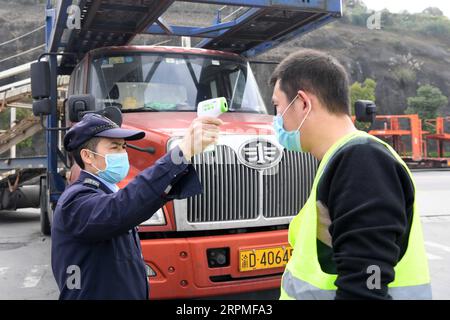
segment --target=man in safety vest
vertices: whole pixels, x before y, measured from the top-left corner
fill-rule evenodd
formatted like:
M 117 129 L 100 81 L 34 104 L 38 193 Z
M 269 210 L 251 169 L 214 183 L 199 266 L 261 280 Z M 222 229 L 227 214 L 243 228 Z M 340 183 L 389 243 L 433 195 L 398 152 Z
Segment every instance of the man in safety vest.
M 291 223 L 289 229 L 289 241 L 294 250 L 283 276 L 281 287 L 281 299 L 431 299 L 430 279 L 419 214 L 417 209 L 414 183 L 409 169 L 395 151 L 386 143 L 364 132 L 357 130 L 352 122 L 349 98 L 349 81 L 345 70 L 336 59 L 327 54 L 312 50 L 302 50 L 287 57 L 274 71 L 271 82 L 274 87 L 273 103 L 277 110 L 274 126 L 279 142 L 288 150 L 311 153 L 320 163 L 308 201 Z

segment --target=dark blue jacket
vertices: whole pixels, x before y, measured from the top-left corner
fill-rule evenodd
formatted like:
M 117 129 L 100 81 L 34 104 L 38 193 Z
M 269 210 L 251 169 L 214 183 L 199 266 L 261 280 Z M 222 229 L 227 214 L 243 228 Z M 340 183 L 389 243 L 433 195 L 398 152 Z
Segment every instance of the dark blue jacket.
M 58 202 L 55 210 L 51 233 L 52 237 L 52 269 L 60 291 L 60 299 L 148 299 L 149 291 L 145 267 L 142 256 L 139 237 L 135 227 L 147 220 L 169 200 L 185 198 L 201 193 L 202 188 L 192 164 L 175 164 L 171 159 L 171 153 L 180 152 L 178 147 L 157 161 L 155 165 L 143 171 L 124 188 L 114 193 L 101 182 L 88 173 L 81 172 L 79 179 L 65 190 Z

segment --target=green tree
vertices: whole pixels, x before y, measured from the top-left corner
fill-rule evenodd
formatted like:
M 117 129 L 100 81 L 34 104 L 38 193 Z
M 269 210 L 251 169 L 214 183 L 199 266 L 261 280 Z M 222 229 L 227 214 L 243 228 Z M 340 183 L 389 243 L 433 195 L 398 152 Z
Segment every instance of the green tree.
M 438 110 L 448 104 L 448 97 L 442 94 L 441 90 L 439 88 L 429 85 L 425 85 L 418 88 L 416 97 L 411 97 L 407 99 L 408 107 L 405 111 L 406 114 L 418 114 L 421 119 L 435 119 L 438 115 Z
M 439 37 L 444 37 L 448 38 L 448 37 L 450 33 L 450 22 L 448 18 L 446 17 L 438 17 L 440 16 L 434 17 L 432 16 L 425 21 L 424 21 L 422 25 L 419 25 L 419 29 L 418 31 L 428 36 Z
M 354 107 L 356 101 L 359 100 L 370 100 L 375 102 L 376 98 L 375 91 L 376 93 L 376 88 L 377 84 L 375 80 L 368 78 L 362 83 L 356 82 L 352 85 L 350 89 L 351 101 L 352 114 L 354 115 L 355 112 Z
M 354 25 L 365 27 L 368 17 L 372 14 L 368 12 L 368 9 L 364 2 L 360 0 L 346 0 L 343 2 L 344 8 L 344 21 L 349 22 Z
M 440 17 L 444 16 L 444 14 L 442 10 L 436 7 L 429 7 L 424 10 L 423 11 L 422 13 L 426 15 L 436 16 L 440 16 Z

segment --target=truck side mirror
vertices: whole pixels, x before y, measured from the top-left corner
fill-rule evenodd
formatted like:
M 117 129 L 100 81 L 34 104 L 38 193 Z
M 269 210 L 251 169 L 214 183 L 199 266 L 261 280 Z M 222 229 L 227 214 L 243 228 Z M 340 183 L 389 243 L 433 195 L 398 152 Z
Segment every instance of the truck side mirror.
M 100 114 L 108 118 L 114 122 L 120 127 L 121 127 L 122 123 L 122 113 L 118 107 L 114 106 L 107 106 L 109 107 L 105 107 L 105 108 Z
M 38 100 L 33 101 L 32 108 L 33 114 L 37 117 L 41 116 L 42 115 L 47 115 L 51 114 L 51 105 L 49 97 L 44 99 Z
M 32 95 L 33 99 L 41 99 L 50 97 L 50 67 L 48 61 L 39 61 L 31 64 L 30 70 L 31 86 Z
M 36 116 L 48 115 L 51 113 L 50 92 L 50 69 L 48 61 L 40 61 L 32 64 L 30 68 L 31 87 L 33 102 L 33 114 Z
M 90 111 L 93 112 L 95 109 L 95 97 L 89 94 L 87 95 L 73 95 L 69 97 L 67 103 L 68 103 L 69 119 L 72 122 L 79 122 L 84 115 L 85 114 Z
M 373 101 L 363 100 L 359 100 L 355 102 L 355 111 L 356 121 L 373 123 L 375 121 L 376 111 L 377 107 Z
M 68 109 L 69 113 L 69 120 L 72 122 L 80 122 L 84 115 L 91 113 L 95 113 L 99 114 L 108 118 L 114 122 L 120 127 L 122 123 L 122 114 L 119 108 L 114 106 L 109 106 L 99 111 L 95 111 L 95 106 L 96 104 L 94 95 L 88 94 L 84 95 L 74 95 L 70 96 L 67 100 Z

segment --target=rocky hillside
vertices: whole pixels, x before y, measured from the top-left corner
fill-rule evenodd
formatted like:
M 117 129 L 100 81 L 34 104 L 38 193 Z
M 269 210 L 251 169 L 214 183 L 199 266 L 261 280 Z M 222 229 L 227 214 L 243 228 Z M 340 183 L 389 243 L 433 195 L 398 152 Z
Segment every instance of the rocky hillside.
M 6 41 L 13 39 L 44 25 L 45 11 L 45 0 L 18 0 L 14 1 L 8 0 L 0 0 L 0 60 L 4 59 L 32 48 L 39 46 L 45 42 L 44 30 L 42 29 L 21 39 L 2 45 Z M 19 57 L 0 62 L 0 71 L 10 68 L 23 63 L 28 62 L 32 59 L 37 57 L 39 53 L 44 51 L 41 49 Z
M 402 114 L 407 106 L 407 98 L 415 95 L 418 87 L 425 84 L 430 84 L 439 88 L 448 98 L 450 94 L 450 38 L 445 39 L 428 37 L 420 34 L 401 34 L 397 32 L 378 30 L 372 30 L 339 22 L 337 22 L 324 28 L 317 30 L 302 38 L 293 41 L 289 44 L 266 54 L 267 58 L 278 59 L 300 47 L 314 48 L 327 51 L 338 58 L 348 70 L 352 80 L 362 82 L 367 78 L 371 78 L 377 81 L 376 99 L 381 113 L 388 114 Z

